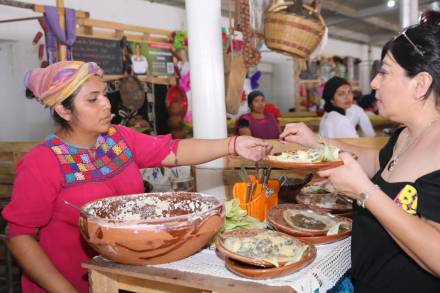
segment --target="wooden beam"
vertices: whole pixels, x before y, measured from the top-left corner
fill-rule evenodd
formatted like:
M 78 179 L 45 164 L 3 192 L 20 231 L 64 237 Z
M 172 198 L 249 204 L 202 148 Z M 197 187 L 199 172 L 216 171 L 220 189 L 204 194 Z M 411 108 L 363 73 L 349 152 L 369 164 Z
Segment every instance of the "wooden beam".
M 18 18 L 12 19 L 0 20 L 0 23 L 7 23 L 23 21 L 34 20 L 38 19 L 40 17 L 28 17 L 24 18 Z
M 126 31 L 144 33 L 152 35 L 158 35 L 165 36 L 171 38 L 172 31 L 164 30 L 160 29 L 148 28 L 140 26 L 123 24 L 124 23 L 113 22 L 101 20 L 91 19 L 77 19 L 77 23 L 84 26 L 89 26 L 107 29 Z
M 77 10 L 75 15 L 77 19 L 88 18 L 90 17 L 90 13 L 85 11 Z M 34 4 L 32 8 L 31 9 L 35 12 L 44 13 L 45 9 L 45 7 L 44 5 Z M 58 12 L 60 12 L 60 7 Z
M 121 40 L 121 37 L 119 37 L 117 32 L 115 31 L 101 31 L 95 30 L 94 31 L 92 27 L 78 27 L 76 33 L 77 31 L 77 36 L 90 37 L 104 39 L 117 40 Z M 170 43 L 169 39 L 156 37 L 157 38 L 151 37 L 147 38 L 143 35 L 139 35 L 131 34 L 124 33 L 124 36 L 130 41 L 134 41 L 138 42 L 143 41 L 149 42 L 150 41 L 168 44 Z
M 174 77 L 163 77 L 143 76 L 137 76 L 137 77 L 140 81 L 153 83 L 156 84 L 160 84 L 169 85 L 167 84 L 175 85 L 176 83 L 176 78 Z M 105 75 L 103 79 L 105 80 L 103 81 L 108 81 L 120 79 L 124 77 L 124 75 Z
M 65 35 L 66 28 L 65 23 L 65 13 L 64 0 L 56 0 L 56 6 L 58 9 L 57 14 L 58 12 L 59 22 L 60 26 Z M 57 61 L 63 61 L 67 60 L 67 46 L 59 42 L 57 42 Z

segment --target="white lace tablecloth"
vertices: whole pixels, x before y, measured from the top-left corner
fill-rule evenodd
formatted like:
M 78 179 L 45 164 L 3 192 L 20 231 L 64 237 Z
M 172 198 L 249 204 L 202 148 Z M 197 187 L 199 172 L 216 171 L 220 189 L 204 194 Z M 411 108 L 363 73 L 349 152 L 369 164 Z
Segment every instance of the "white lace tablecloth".
M 351 239 L 350 237 L 331 244 L 317 245 L 317 257 L 310 265 L 296 272 L 286 276 L 278 278 L 265 280 L 252 280 L 266 285 L 275 286 L 289 286 L 299 293 L 308 293 L 312 292 L 317 293 L 325 292 L 329 289 L 333 287 L 336 283 L 351 266 L 350 248 L 351 246 Z M 192 256 L 182 260 L 167 264 L 159 265 L 154 266 L 181 271 L 213 276 L 221 276 L 225 278 L 250 281 L 231 272 L 226 268 L 223 260 L 216 255 L 215 249 L 210 248 L 203 250 Z

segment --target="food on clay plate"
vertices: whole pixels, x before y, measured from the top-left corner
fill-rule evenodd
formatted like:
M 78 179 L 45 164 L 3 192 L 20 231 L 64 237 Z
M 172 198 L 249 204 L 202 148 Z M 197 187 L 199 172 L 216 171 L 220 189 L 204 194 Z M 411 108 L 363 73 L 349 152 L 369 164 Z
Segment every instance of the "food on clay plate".
M 338 193 L 331 184 L 327 183 L 322 184 L 318 184 L 307 186 L 302 188 L 300 194 L 297 195 L 296 200 L 300 203 L 326 209 L 348 210 L 352 209 L 352 200 Z
M 239 229 L 263 229 L 267 227 L 266 222 L 261 222 L 257 219 L 253 217 L 248 216 L 248 212 L 240 207 L 240 203 L 237 199 L 233 199 L 225 202 L 225 208 L 226 212 L 225 217 L 225 223 L 221 231 L 222 232 L 227 232 Z
M 347 222 L 341 221 L 337 218 L 329 214 L 325 213 L 320 213 L 315 211 L 309 210 L 291 209 L 287 209 L 283 211 L 283 217 L 287 224 L 291 227 L 297 230 L 308 232 L 315 232 L 322 231 L 328 235 L 338 234 L 341 227 L 346 227 L 350 229 L 351 224 Z
M 321 145 L 315 149 L 300 150 L 289 152 L 285 152 L 277 153 L 268 156 L 268 160 L 274 161 L 294 163 L 312 163 L 340 161 L 339 154 L 340 151 L 337 147 L 328 145 Z
M 325 181 L 310 185 L 306 186 L 301 189 L 301 192 L 305 194 L 326 194 L 335 193 L 336 191 L 332 184 L 326 180 Z
M 281 265 L 285 265 L 300 261 L 311 246 L 277 232 L 268 230 L 254 235 L 242 236 L 241 235 L 225 237 L 222 242 L 224 248 L 240 256 L 251 258 L 268 262 L 277 267 Z

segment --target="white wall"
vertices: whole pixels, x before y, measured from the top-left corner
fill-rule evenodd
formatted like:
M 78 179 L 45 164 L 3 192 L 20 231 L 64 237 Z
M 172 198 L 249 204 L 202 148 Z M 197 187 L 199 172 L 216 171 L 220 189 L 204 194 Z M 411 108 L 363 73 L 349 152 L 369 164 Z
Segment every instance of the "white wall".
M 288 112 L 290 108 L 294 108 L 295 104 L 294 95 L 295 91 L 293 82 L 289 82 L 289 80 L 293 81 L 294 74 L 293 69 L 293 60 L 289 58 L 284 63 L 278 63 L 274 64 L 273 77 L 273 94 L 274 102 L 282 112 Z
M 0 141 L 7 141 L 16 140 L 20 141 L 35 140 L 40 140 L 52 131 L 52 122 L 50 116 L 49 110 L 45 108 L 34 100 L 28 100 L 25 96 L 25 89 L 23 85 L 23 77 L 28 68 L 38 67 L 37 48 L 22 41 L 9 41 L 7 42 L 0 42 L 0 77 L 0 86 L 1 90 L 0 97 L 1 101 L 0 114 Z

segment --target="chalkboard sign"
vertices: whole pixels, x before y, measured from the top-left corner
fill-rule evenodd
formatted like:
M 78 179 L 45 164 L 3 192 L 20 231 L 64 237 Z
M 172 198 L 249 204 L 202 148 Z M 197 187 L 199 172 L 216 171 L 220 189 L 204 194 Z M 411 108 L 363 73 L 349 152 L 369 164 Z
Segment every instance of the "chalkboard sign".
M 120 41 L 116 40 L 99 39 L 95 38 L 83 37 L 77 37 L 75 42 L 73 46 L 73 56 L 74 60 L 78 60 L 86 62 L 95 62 L 103 69 L 105 74 L 122 74 L 123 70 L 122 54 L 120 46 Z

